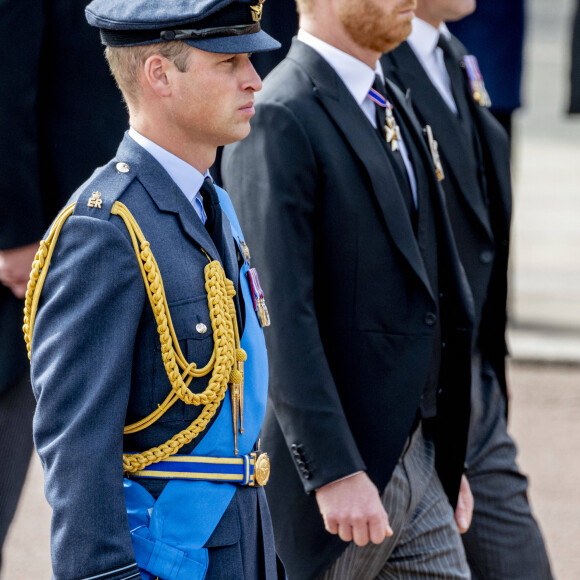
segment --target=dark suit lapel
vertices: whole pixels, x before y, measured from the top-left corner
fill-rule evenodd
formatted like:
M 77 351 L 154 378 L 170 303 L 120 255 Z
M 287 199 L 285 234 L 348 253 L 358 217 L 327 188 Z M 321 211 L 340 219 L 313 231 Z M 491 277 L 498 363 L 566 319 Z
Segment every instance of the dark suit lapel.
M 491 231 L 488 216 L 488 212 L 478 189 L 473 187 L 473 181 L 469 168 L 461 161 L 464 157 L 464 151 L 473 147 L 466 134 L 462 131 L 449 131 L 449 124 L 455 121 L 453 117 L 454 113 L 448 107 L 437 90 L 433 85 L 410 46 L 405 42 L 394 51 L 384 56 L 382 61 L 385 65 L 385 74 L 390 75 L 404 87 L 412 87 L 411 98 L 418 113 L 422 118 L 422 122 L 431 125 L 435 139 L 439 142 L 439 153 L 445 161 L 445 165 L 448 172 L 447 179 L 454 179 L 456 187 L 486 231 L 491 236 Z M 429 111 L 428 120 L 426 115 L 421 111 Z
M 474 102 L 475 116 L 476 123 L 482 137 L 482 145 L 487 163 L 493 168 L 493 172 L 488 172 L 488 179 L 493 177 L 496 188 L 499 193 L 496 200 L 490 200 L 497 210 L 494 214 L 503 220 L 501 225 L 504 237 L 509 231 L 512 211 L 511 194 L 510 146 L 509 139 L 506 132 L 489 111 Z
M 473 98 L 470 90 L 466 88 L 468 105 L 478 131 L 484 137 L 480 140 L 484 151 L 484 157 L 489 167 L 493 169 L 493 174 L 499 194 L 501 207 L 496 209 L 503 210 L 503 215 L 507 218 L 506 227 L 508 232 L 511 213 L 511 191 L 510 152 L 509 139 L 504 130 L 487 109 L 479 105 Z M 458 39 L 452 36 L 451 41 L 451 47 L 455 54 L 456 61 L 460 61 L 464 55 L 468 54 L 466 49 Z M 465 78 L 464 87 L 468 86 L 467 73 L 463 67 L 462 72 Z
M 394 243 L 430 292 L 432 293 L 426 272 L 396 177 L 387 160 L 378 135 L 342 81 L 326 61 L 312 49 L 299 41 L 295 41 L 288 56 L 300 67 L 305 70 L 313 81 L 315 94 L 335 123 L 365 168 L 372 184 L 372 189 Z
M 203 248 L 213 260 L 221 260 L 217 250 L 209 234 L 188 199 L 158 162 L 129 136 L 125 135 L 117 153 L 117 158 L 121 161 L 126 162 L 129 166 L 137 171 L 137 177 L 157 206 L 160 211 L 176 214 L 187 236 L 197 245 Z

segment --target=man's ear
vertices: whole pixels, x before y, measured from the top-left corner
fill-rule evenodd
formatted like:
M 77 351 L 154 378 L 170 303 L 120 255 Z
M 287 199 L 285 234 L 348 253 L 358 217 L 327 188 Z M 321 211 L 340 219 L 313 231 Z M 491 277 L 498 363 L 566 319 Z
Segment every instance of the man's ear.
M 161 55 L 154 54 L 147 58 L 142 69 L 142 73 L 146 84 L 160 97 L 166 97 L 171 95 L 171 86 L 169 68 L 174 66 L 171 62 Z

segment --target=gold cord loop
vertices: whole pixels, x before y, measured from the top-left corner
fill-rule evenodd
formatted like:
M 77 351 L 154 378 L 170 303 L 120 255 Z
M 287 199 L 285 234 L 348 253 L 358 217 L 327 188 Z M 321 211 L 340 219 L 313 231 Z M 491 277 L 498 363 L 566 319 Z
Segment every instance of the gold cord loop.
M 243 384 L 243 362 L 248 357 L 241 347 L 234 302 L 235 290 L 232 281 L 227 279 L 220 262 L 211 260 L 207 253 L 202 249 L 209 261 L 204 270 L 209 313 L 213 333 L 214 349 L 209 362 L 202 368 L 186 360 L 180 348 L 171 318 L 160 272 L 150 247 L 139 226 L 126 206 L 116 201 L 110 212 L 122 218 L 131 237 L 158 330 L 163 363 L 172 388 L 167 397 L 150 415 L 124 428 L 124 434 L 135 433 L 152 425 L 179 399 L 188 404 L 203 407 L 199 416 L 185 429 L 178 433 L 165 443 L 138 454 L 123 455 L 124 472 L 132 473 L 176 453 L 180 448 L 189 443 L 203 431 L 215 414 L 224 398 L 229 382 L 238 385 Z M 56 220 L 46 240 L 42 241 L 34 260 L 25 299 L 23 332 L 30 360 L 34 322 L 40 296 L 57 239 L 65 222 L 74 210 L 74 204 L 64 210 Z M 194 393 L 189 388 L 192 379 L 206 376 L 211 373 L 207 388 L 201 393 Z

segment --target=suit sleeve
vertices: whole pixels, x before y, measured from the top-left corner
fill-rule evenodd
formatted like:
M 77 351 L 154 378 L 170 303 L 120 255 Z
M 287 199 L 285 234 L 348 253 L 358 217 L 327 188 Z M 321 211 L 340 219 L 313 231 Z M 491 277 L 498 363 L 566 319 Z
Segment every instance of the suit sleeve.
M 117 580 L 140 577 L 135 562 L 125 508 L 122 465 L 123 431 L 130 390 L 134 342 L 145 301 L 145 289 L 135 254 L 127 236 L 111 222 L 73 215 L 66 223 L 58 240 L 43 290 L 33 335 L 31 377 L 38 405 L 34 420 L 34 441 L 45 472 L 45 494 L 53 510 L 52 520 L 51 547 L 54 577 L 58 580 L 86 579 Z
M 327 358 L 315 303 L 324 298 L 317 293 L 316 264 L 321 258 L 322 204 L 324 196 L 323 177 L 319 172 L 315 153 L 306 130 L 291 110 L 279 104 L 263 104 L 258 106 L 249 138 L 225 149 L 222 167 L 222 175 L 235 203 L 250 244 L 253 264 L 258 265 L 272 319 L 272 327 L 266 330 L 270 371 L 270 398 L 278 421 L 306 492 L 311 492 L 330 482 L 366 468 L 347 422 Z
M 38 97 L 38 78 L 41 55 L 41 44 L 44 31 L 44 3 L 40 0 L 31 0 L 27 2 L 0 0 L 0 42 L 2 46 L 2 58 L 0 62 L 0 145 L 0 202 L 2 206 L 0 213 L 0 249 L 10 249 L 26 245 L 40 240 L 46 226 L 43 213 L 39 181 L 39 161 L 37 117 Z

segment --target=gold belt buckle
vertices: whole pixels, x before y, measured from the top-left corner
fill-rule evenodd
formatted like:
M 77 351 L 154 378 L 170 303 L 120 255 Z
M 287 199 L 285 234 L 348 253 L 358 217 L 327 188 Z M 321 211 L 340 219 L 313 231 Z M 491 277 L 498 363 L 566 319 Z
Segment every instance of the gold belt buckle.
M 269 480 L 270 474 L 270 461 L 267 453 L 263 452 L 253 452 L 249 455 L 254 458 L 254 474 L 252 480 L 249 484 L 249 486 L 265 486 Z

